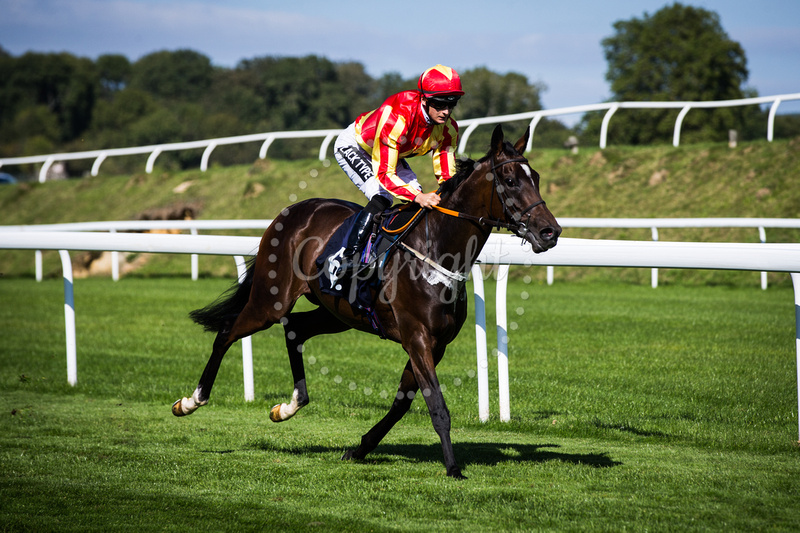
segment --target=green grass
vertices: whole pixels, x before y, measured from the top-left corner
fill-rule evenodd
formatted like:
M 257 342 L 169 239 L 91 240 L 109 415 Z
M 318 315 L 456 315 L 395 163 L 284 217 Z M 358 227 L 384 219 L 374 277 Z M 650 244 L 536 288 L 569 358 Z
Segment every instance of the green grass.
M 295 531 L 747 530 L 796 531 L 800 526 L 795 504 L 800 490 L 793 294 L 789 288 L 663 286 L 658 288 L 620 283 L 558 282 L 552 286 L 515 279 L 509 285 L 511 423 L 497 421 L 496 368 L 490 363 L 493 418 L 485 424 L 478 421 L 473 323 L 471 317 L 438 369 L 453 420 L 453 448 L 469 480 L 457 481 L 445 477 L 440 447 L 423 403 L 419 401 L 365 462 L 342 462 L 338 457 L 386 412 L 406 357 L 397 345 L 355 332 L 311 340 L 304 354 L 312 403 L 289 422 L 274 425 L 267 418 L 268 407 L 289 397 L 292 386 L 280 326 L 254 336 L 256 402 L 244 403 L 240 349 L 236 345 L 224 361 L 209 405 L 188 418 L 172 417 L 170 403 L 193 390 L 210 350 L 212 336 L 189 322 L 186 312 L 209 302 L 228 286 L 229 279 L 162 278 L 88 279 L 75 282 L 78 354 L 78 386 L 66 384 L 62 282 L 0 278 L 0 523 L 4 531 Z

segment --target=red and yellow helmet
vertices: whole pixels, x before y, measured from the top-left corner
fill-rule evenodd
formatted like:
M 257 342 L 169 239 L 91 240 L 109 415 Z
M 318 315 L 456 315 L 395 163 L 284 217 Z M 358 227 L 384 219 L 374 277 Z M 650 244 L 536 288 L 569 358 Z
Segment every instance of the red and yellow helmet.
M 438 100 L 457 102 L 464 93 L 462 89 L 460 77 L 458 73 L 452 68 L 440 64 L 426 70 L 420 77 L 418 83 L 418 90 L 427 98 L 432 98 Z

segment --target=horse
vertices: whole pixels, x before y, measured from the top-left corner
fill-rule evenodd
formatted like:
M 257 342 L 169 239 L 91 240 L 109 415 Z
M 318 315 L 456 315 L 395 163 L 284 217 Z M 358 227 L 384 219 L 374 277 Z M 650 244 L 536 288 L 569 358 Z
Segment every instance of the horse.
M 493 131 L 489 152 L 479 160 L 458 160 L 455 174 L 439 187 L 441 202 L 435 209 L 420 209 L 420 222 L 410 228 L 400 240 L 399 249 L 385 259 L 380 295 L 375 298 L 374 317 L 381 324 L 380 335 L 401 345 L 408 355 L 396 395 L 386 415 L 362 437 L 358 447 L 345 451 L 342 460 L 364 459 L 410 408 L 413 399 L 421 389 L 434 429 L 440 439 L 447 476 L 464 479 L 454 455 L 450 436 L 451 420 L 435 370 L 445 353 L 446 346 L 455 339 L 467 317 L 466 278 L 494 227 L 508 229 L 529 243 L 536 254 L 555 247 L 562 229 L 540 195 L 539 177 L 522 154 L 529 135 L 529 128 L 514 145 L 505 140 L 500 124 Z M 176 401 L 171 408 L 175 416 L 187 416 L 207 403 L 222 359 L 234 342 L 279 323 L 283 325 L 294 387 L 290 402 L 273 406 L 269 416 L 274 423 L 288 420 L 309 402 L 302 355 L 303 344 L 316 335 L 340 333 L 352 329 L 378 334 L 369 318 L 347 300 L 321 291 L 317 260 L 331 236 L 343 222 L 362 208 L 358 204 L 332 199 L 309 199 L 284 208 L 263 234 L 258 251 L 243 280 L 206 307 L 189 313 L 193 320 L 216 335 L 210 357 L 192 395 Z M 293 305 L 304 295 L 316 307 L 309 311 L 293 312 Z

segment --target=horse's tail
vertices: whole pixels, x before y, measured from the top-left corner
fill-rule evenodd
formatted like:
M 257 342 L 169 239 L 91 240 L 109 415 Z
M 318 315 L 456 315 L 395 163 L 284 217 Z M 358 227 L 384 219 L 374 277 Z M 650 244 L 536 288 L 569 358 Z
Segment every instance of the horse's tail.
M 246 274 L 244 279 L 232 286 L 216 300 L 207 306 L 189 313 L 190 318 L 197 324 L 202 325 L 205 331 L 219 332 L 226 324 L 230 324 L 242 310 L 248 301 L 252 285 L 255 262 L 255 257 L 248 261 Z

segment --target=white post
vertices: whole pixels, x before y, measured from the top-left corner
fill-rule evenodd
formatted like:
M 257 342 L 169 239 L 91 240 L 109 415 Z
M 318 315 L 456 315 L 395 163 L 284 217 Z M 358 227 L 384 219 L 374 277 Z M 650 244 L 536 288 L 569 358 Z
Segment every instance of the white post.
M 119 281 L 119 251 L 111 251 L 111 261 L 112 281 Z M 111 229 L 109 233 L 116 233 L 116 229 Z
M 156 148 L 149 156 L 146 163 L 146 173 L 151 174 L 153 171 L 156 158 L 161 154 L 163 148 Z
M 275 136 L 268 136 L 264 141 L 260 149 L 259 154 L 259 159 L 265 159 L 267 154 L 268 149 L 275 139 Z
M 687 114 L 692 106 L 688 105 L 681 109 L 677 117 L 676 122 L 674 127 L 673 140 L 673 146 L 678 148 L 680 141 L 680 136 L 681 126 L 684 119 Z
M 761 271 L 761 286 L 762 290 L 766 290 L 768 285 L 767 272 Z M 758 227 L 759 235 L 761 243 L 766 243 L 766 236 L 764 227 Z
M 197 281 L 199 274 L 198 258 L 198 254 L 191 254 L 191 276 L 193 281 Z M 191 228 L 190 232 L 193 236 L 198 234 L 197 228 Z M 239 276 L 241 277 L 241 272 L 239 272 Z M 237 269 L 238 267 L 238 259 L 237 261 Z
M 798 438 L 800 443 L 800 273 L 791 273 L 794 290 L 796 322 L 796 363 L 797 375 L 798 397 Z
M 481 422 L 485 422 L 489 420 L 488 364 L 486 330 L 485 301 L 483 275 L 480 265 L 474 264 L 471 271 L 474 289 L 476 334 L 477 370 L 478 388 L 479 418 Z
M 774 136 L 774 124 L 776 113 L 778 108 L 781 103 L 781 99 L 777 98 L 773 103 L 770 108 L 768 119 L 768 123 L 767 140 L 772 143 Z
M 41 282 L 43 278 L 43 271 L 42 254 L 42 250 L 35 250 L 35 277 L 37 282 Z
M 554 282 L 554 267 L 552 266 L 547 266 L 546 269 L 547 280 L 547 284 L 548 286 L 552 286 Z
M 651 268 L 651 288 L 658 288 L 658 268 Z M 651 228 L 652 240 L 654 241 L 658 241 L 658 230 L 655 226 Z
M 321 161 L 325 161 L 328 147 L 331 141 L 335 139 L 339 135 L 336 133 L 329 133 L 324 139 L 320 147 L 318 158 Z
M 252 341 L 250 336 L 241 339 L 242 349 L 243 370 L 244 392 L 244 399 L 248 402 L 254 401 L 254 378 L 252 352 Z M 234 256 L 237 268 L 239 284 L 243 282 L 246 274 L 246 264 L 243 256 Z
M 59 250 L 59 254 L 61 259 L 64 283 L 64 298 L 66 345 L 67 373 L 68 383 L 74 387 L 77 383 L 77 366 L 74 301 L 73 276 L 70 257 L 68 251 L 64 250 Z
M 610 120 L 613 115 L 619 108 L 619 104 L 617 103 L 611 106 L 607 111 L 604 116 L 601 126 L 600 141 L 600 148 L 604 150 L 607 146 L 607 134 Z
M 202 172 L 207 171 L 208 167 L 208 162 L 212 151 L 216 148 L 217 144 L 216 142 L 210 142 L 203 152 L 201 159 L 201 163 L 200 168 Z
M 476 122 L 469 125 L 463 133 L 459 135 L 459 144 L 457 154 L 462 155 L 466 153 L 466 147 L 467 141 L 474 130 L 478 127 L 479 123 Z
M 498 266 L 496 297 L 498 376 L 499 408 L 500 420 L 504 422 L 510 421 L 509 386 L 508 361 L 507 303 L 507 290 L 509 267 L 506 263 Z
M 45 183 L 48 171 L 52 165 L 55 161 L 53 156 L 49 156 L 44 163 L 40 170 L 39 177 L 39 183 Z

